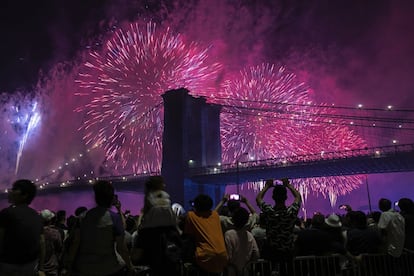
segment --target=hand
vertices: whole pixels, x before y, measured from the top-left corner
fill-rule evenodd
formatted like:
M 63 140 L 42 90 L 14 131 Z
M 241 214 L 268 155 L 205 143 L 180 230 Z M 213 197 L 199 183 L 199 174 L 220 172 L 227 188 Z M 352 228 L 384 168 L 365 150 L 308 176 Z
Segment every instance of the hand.
M 283 179 L 279 179 L 281 180 L 283 185 L 286 186 L 289 184 L 289 179 L 287 178 L 281 178 Z
M 119 211 L 120 211 L 122 206 L 120 200 L 116 200 L 115 202 L 114 200 L 113 206 Z
M 247 202 L 247 198 L 244 196 L 240 195 L 240 200 L 242 203 L 246 203 Z
M 40 270 L 38 272 L 38 276 L 46 276 L 45 272 L 44 272 Z
M 269 188 L 273 186 L 273 179 L 268 179 L 267 181 L 266 179 L 265 186 L 265 187 Z
M 229 194 L 225 194 L 222 199 L 224 201 L 222 202 L 227 202 L 229 200 L 230 196 Z

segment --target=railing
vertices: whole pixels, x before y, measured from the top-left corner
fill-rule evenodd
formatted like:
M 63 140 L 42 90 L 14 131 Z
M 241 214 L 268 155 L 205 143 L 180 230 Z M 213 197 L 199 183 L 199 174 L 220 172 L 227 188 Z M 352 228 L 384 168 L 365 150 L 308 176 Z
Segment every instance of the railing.
M 190 175 L 208 175 L 220 173 L 227 173 L 236 172 L 239 170 L 248 171 L 263 167 L 285 167 L 294 164 L 301 164 L 340 159 L 362 157 L 367 157 L 378 158 L 391 155 L 394 155 L 398 153 L 403 153 L 414 152 L 414 144 L 406 144 L 402 145 L 398 145 L 378 147 L 330 152 L 325 152 L 303 155 L 296 155 L 285 157 L 273 158 L 258 160 L 239 162 L 239 164 L 233 163 L 191 168 L 189 170 Z
M 398 258 L 383 254 L 365 254 L 357 261 L 348 261 L 345 257 L 340 255 L 322 256 L 302 256 L 296 257 L 291 263 L 275 264 L 262 259 L 250 263 L 246 265 L 242 273 L 237 273 L 233 267 L 228 267 L 224 272 L 218 275 L 228 276 L 265 276 L 274 275 L 281 276 L 285 275 L 292 276 L 414 276 L 414 251 L 406 251 Z M 182 268 L 182 276 L 217 275 L 203 272 L 194 265 L 190 264 L 184 264 Z

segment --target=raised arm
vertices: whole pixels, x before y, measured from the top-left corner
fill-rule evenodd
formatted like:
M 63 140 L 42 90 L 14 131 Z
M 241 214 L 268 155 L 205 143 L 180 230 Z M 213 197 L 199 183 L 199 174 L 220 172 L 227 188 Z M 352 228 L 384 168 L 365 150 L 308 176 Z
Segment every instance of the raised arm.
M 284 178 L 280 180 L 282 181 L 284 186 L 288 188 L 294 197 L 294 202 L 298 203 L 299 204 L 301 203 L 302 199 L 300 194 L 295 188 L 289 181 L 287 178 Z
M 243 202 L 248 208 L 251 214 L 255 214 L 256 212 L 256 211 L 250 203 L 246 197 L 242 196 L 241 197 L 241 202 Z
M 122 205 L 120 200 L 118 199 L 114 199 L 113 205 L 114 205 L 117 211 L 120 216 L 123 227 L 126 228 L 126 220 L 125 216 L 122 211 Z
M 219 212 L 222 207 L 226 201 L 227 202 L 229 199 L 229 195 L 227 194 L 226 193 L 217 205 L 214 210 L 217 212 Z
M 273 179 L 269 179 L 267 180 L 266 180 L 264 188 L 260 191 L 259 192 L 256 198 L 256 202 L 259 207 L 262 204 L 265 193 L 272 187 L 273 187 Z

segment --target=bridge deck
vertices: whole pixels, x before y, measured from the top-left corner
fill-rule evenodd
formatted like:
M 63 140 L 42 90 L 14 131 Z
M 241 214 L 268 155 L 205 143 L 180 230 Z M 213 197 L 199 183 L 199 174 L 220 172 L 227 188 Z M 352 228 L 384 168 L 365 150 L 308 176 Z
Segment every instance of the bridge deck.
M 293 178 L 301 178 L 329 176 L 383 173 L 414 171 L 414 144 L 372 148 L 340 152 L 333 152 L 273 159 L 243 162 L 238 164 L 227 164 L 220 166 L 213 166 L 190 169 L 190 177 L 194 182 L 202 184 L 227 184 L 250 181 L 257 181 L 269 178 L 280 178 L 284 177 Z

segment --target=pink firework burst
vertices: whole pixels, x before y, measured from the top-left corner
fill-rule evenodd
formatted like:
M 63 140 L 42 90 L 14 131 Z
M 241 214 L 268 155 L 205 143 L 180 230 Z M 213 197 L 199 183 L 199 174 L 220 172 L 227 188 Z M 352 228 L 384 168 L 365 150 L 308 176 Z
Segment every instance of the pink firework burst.
M 308 109 L 305 105 L 309 102 L 308 89 L 303 83 L 299 83 L 293 74 L 286 72 L 284 67 L 277 68 L 273 65 L 263 64 L 262 65 L 250 68 L 233 77 L 225 82 L 223 92 L 212 101 L 217 101 L 224 105 L 221 117 L 221 131 L 224 163 L 232 163 L 246 152 L 255 159 L 262 159 L 282 157 L 300 153 L 297 148 L 303 138 L 301 132 L 287 140 L 283 137 L 308 123 L 290 119 L 297 117 Z
M 221 117 L 221 127 L 223 163 L 233 163 L 246 153 L 253 159 L 259 160 L 273 158 L 279 158 L 335 151 L 342 151 L 365 147 L 365 142 L 346 127 L 339 124 L 326 125 L 329 119 L 325 116 L 333 113 L 324 107 L 316 107 L 312 103 L 309 90 L 305 84 L 298 81 L 294 74 L 287 72 L 285 68 L 267 64 L 263 64 L 243 71 L 224 83 L 224 91 L 211 101 L 218 102 L 224 105 Z M 332 197 L 345 194 L 356 188 L 361 182 L 361 176 L 333 177 L 299 179 L 295 181 L 296 185 L 305 191 L 311 191 Z
M 209 62 L 207 56 L 208 48 L 202 48 L 195 43 L 186 43 L 180 35 L 176 35 L 168 28 L 160 28 L 151 22 L 144 25 L 136 23 L 115 32 L 112 38 L 107 41 L 102 52 L 92 52 L 88 60 L 82 67 L 78 78 L 79 88 L 77 94 L 90 99 L 88 103 L 79 107 L 76 111 L 86 111 L 86 119 L 81 128 L 85 131 L 84 139 L 88 145 L 104 147 L 107 159 L 114 161 L 115 168 L 138 173 L 149 171 L 159 171 L 161 158 L 161 148 L 163 124 L 163 111 L 161 95 L 168 90 L 184 87 L 190 90 L 193 95 L 211 94 L 215 90 L 217 74 L 221 69 L 221 64 Z

